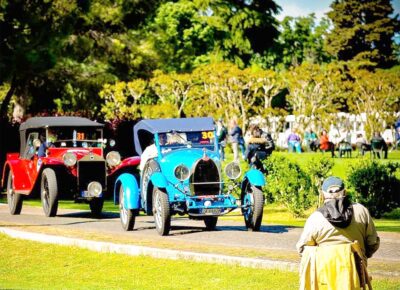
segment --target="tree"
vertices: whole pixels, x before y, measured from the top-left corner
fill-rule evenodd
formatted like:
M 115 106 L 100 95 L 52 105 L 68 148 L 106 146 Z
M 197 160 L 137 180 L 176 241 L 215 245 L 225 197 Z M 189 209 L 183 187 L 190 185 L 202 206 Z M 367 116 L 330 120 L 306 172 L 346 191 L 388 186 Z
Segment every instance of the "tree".
M 112 120 L 115 118 L 119 119 L 132 120 L 141 117 L 140 107 L 139 107 L 141 99 L 145 93 L 147 86 L 147 82 L 141 79 L 137 79 L 127 83 L 125 82 L 119 82 L 113 85 L 107 84 L 104 85 L 103 90 L 98 94 L 105 101 L 101 109 L 104 114 L 106 119 Z
M 27 0 L 17 0 L 13 1 L 2 1 L 0 5 L 0 84 L 7 82 L 11 85 L 1 104 L 0 113 L 1 118 L 5 118 L 11 98 L 14 94 L 23 99 L 29 95 L 29 86 L 34 86 L 41 82 L 40 76 L 54 66 L 57 58 L 60 54 L 60 47 L 67 35 L 69 35 L 71 27 L 75 20 L 76 14 L 80 9 L 76 2 L 57 0 L 53 1 Z
M 316 18 L 314 14 L 310 14 L 309 16 L 297 18 L 286 16 L 281 23 L 281 34 L 279 35 L 278 46 L 281 61 L 285 67 L 289 67 L 293 65 L 299 65 L 305 61 L 313 63 L 322 63 L 329 62 L 331 57 L 329 55 L 324 49 L 324 39 L 330 24 L 328 19 L 322 18 L 318 25 L 316 23 Z
M 202 15 L 199 10 L 192 1 L 183 0 L 176 2 L 168 2 L 164 4 L 158 9 L 157 14 L 152 25 L 154 33 L 154 45 L 163 63 L 162 68 L 165 71 L 175 71 L 179 72 L 186 71 L 190 71 L 194 67 L 207 61 L 209 57 L 209 53 L 213 51 L 214 47 L 215 29 L 207 23 L 208 15 Z
M 348 101 L 350 109 L 357 114 L 365 114 L 366 127 L 365 129 L 369 137 L 372 137 L 372 133 L 375 131 L 381 132 L 389 124 L 393 124 L 396 118 L 394 112 L 400 110 L 400 74 L 395 70 L 376 70 L 374 73 L 366 70 L 352 69 L 350 72 L 352 79 L 346 84 L 351 87 L 352 93 Z
M 287 97 L 292 109 L 293 113 L 297 117 L 296 121 L 302 125 L 302 129 L 309 125 L 320 126 L 326 126 L 330 124 L 331 120 L 328 114 L 337 112 L 340 105 L 339 99 L 343 96 L 345 90 L 342 85 L 342 78 L 341 67 L 334 63 L 326 65 L 320 65 L 305 63 L 292 69 L 286 73 L 285 77 L 289 93 Z
M 327 38 L 326 50 L 338 59 L 346 61 L 351 60 L 362 62 L 364 67 L 377 67 L 386 68 L 392 66 L 396 61 L 393 51 L 393 36 L 400 29 L 398 14 L 393 18 L 389 17 L 393 12 L 393 8 L 389 0 L 335 0 L 331 5 L 332 10 L 327 14 L 333 24 L 333 28 Z
M 273 45 L 278 35 L 277 27 L 278 23 L 274 16 L 279 12 L 280 8 L 273 0 L 210 0 L 204 1 L 196 0 L 203 14 L 209 15 L 209 25 L 213 26 L 217 30 L 215 40 L 215 53 L 219 60 L 231 61 L 241 67 L 248 65 L 253 57 L 265 54 Z
M 165 104 L 166 103 L 172 104 L 176 112 L 170 112 L 173 116 L 178 118 L 185 117 L 184 109 L 187 101 L 191 96 L 194 83 L 190 74 L 179 74 L 175 73 L 165 74 L 157 70 L 154 77 L 150 81 L 150 86 L 155 93 L 159 98 L 161 103 Z

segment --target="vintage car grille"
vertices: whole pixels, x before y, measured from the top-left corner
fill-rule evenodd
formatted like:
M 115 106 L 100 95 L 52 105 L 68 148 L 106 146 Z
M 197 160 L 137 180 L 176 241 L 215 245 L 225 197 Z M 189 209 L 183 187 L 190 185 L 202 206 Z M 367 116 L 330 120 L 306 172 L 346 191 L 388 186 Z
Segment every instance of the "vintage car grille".
M 200 159 L 195 166 L 194 171 L 191 177 L 191 187 L 192 191 L 196 196 L 207 195 L 218 195 L 220 192 L 220 178 L 218 169 L 215 163 L 210 159 L 204 160 Z
M 87 190 L 88 184 L 93 181 L 100 182 L 103 188 L 103 190 L 106 189 L 106 165 L 104 160 L 83 160 L 85 161 L 80 160 L 77 165 L 78 173 L 78 184 L 79 190 Z

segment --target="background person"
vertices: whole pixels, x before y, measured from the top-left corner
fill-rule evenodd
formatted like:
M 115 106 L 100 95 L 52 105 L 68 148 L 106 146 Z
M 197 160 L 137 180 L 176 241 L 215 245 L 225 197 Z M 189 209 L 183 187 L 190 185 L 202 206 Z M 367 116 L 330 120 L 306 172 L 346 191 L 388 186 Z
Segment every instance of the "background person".
M 236 162 L 240 161 L 239 160 L 239 153 L 238 155 L 239 144 L 241 147 L 243 159 L 244 157 L 244 140 L 242 130 L 237 124 L 236 120 L 232 119 L 230 122 L 230 129 L 229 134 L 232 147 L 233 155 L 234 155 L 233 160 Z
M 308 150 L 312 151 L 316 151 L 318 147 L 318 141 L 317 134 L 312 130 L 306 130 L 304 134 L 304 140 L 308 149 Z
M 329 151 L 331 152 L 331 156 L 334 157 L 335 157 L 335 155 L 334 151 L 335 147 L 333 143 L 331 142 L 330 141 L 326 130 L 323 130 L 321 133 L 319 141 L 320 150 L 325 151 L 323 152 Z
M 374 132 L 373 136 L 371 140 L 371 147 L 372 149 L 377 148 L 382 148 L 382 150 L 384 153 L 384 158 L 387 159 L 388 155 L 388 147 L 385 141 L 379 132 Z M 381 155 L 380 157 L 378 152 L 378 158 L 381 158 Z
M 224 126 L 222 118 L 217 121 L 216 128 L 217 140 L 219 145 L 220 155 L 222 161 L 226 160 L 225 159 L 225 152 L 224 152 L 226 144 L 227 134 L 228 134 L 227 130 L 228 129 Z
M 294 150 L 298 153 L 301 153 L 301 140 L 295 129 L 292 129 L 292 130 L 287 139 L 288 148 L 289 152 L 293 152 Z
M 51 147 L 54 147 L 54 142 L 58 141 L 57 140 L 57 136 L 55 132 L 49 129 L 47 134 L 47 141 L 46 138 L 44 135 L 40 135 L 39 139 L 41 142 L 41 144 L 38 149 L 38 157 L 43 157 L 47 156 L 47 149 Z

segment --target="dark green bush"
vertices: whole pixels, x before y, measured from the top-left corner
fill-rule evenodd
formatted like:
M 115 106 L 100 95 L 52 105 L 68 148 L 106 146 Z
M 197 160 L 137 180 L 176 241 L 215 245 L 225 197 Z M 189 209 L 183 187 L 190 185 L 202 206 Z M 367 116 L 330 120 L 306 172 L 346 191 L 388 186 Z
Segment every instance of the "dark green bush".
M 267 194 L 267 198 L 282 204 L 296 217 L 304 215 L 304 211 L 309 208 L 316 201 L 316 197 L 313 193 L 311 177 L 304 171 L 300 168 L 298 164 L 290 161 L 287 158 L 280 156 L 273 155 L 265 161 L 265 163 L 267 170 L 267 185 L 265 189 Z
M 327 156 L 322 156 L 324 157 L 313 157 L 310 161 L 310 162 L 306 164 L 305 169 L 306 173 L 310 176 L 312 184 L 312 191 L 315 196 L 319 196 L 319 193 L 324 179 L 331 175 L 331 170 L 334 164 L 332 158 Z
M 365 161 L 351 167 L 348 177 L 349 189 L 354 199 L 367 207 L 373 217 L 380 218 L 384 212 L 388 212 L 395 208 L 400 206 L 400 180 L 396 177 L 396 173 L 400 168 L 400 163 L 378 163 L 374 161 Z

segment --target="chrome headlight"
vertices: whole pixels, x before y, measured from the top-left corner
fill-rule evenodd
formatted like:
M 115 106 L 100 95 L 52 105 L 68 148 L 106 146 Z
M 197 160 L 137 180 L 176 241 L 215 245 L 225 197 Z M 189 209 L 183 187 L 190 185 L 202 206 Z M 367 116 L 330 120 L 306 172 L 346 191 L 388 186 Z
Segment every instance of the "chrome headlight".
M 88 194 L 89 196 L 98 197 L 101 195 L 103 189 L 101 184 L 99 182 L 93 181 L 94 182 L 90 182 L 88 186 Z
M 63 160 L 65 165 L 71 167 L 75 165 L 77 161 L 77 158 L 75 154 L 71 152 L 68 152 L 63 155 Z
M 232 162 L 228 164 L 227 164 L 225 168 L 225 172 L 228 178 L 232 180 L 239 178 L 241 174 L 241 169 L 238 163 L 236 162 Z
M 121 158 L 120 154 L 116 151 L 110 151 L 106 156 L 106 160 L 109 167 L 114 167 L 120 164 L 121 162 Z
M 188 167 L 182 164 L 180 165 L 178 165 L 174 170 L 174 174 L 176 178 L 180 181 L 183 181 L 189 178 L 190 174 L 190 171 Z

